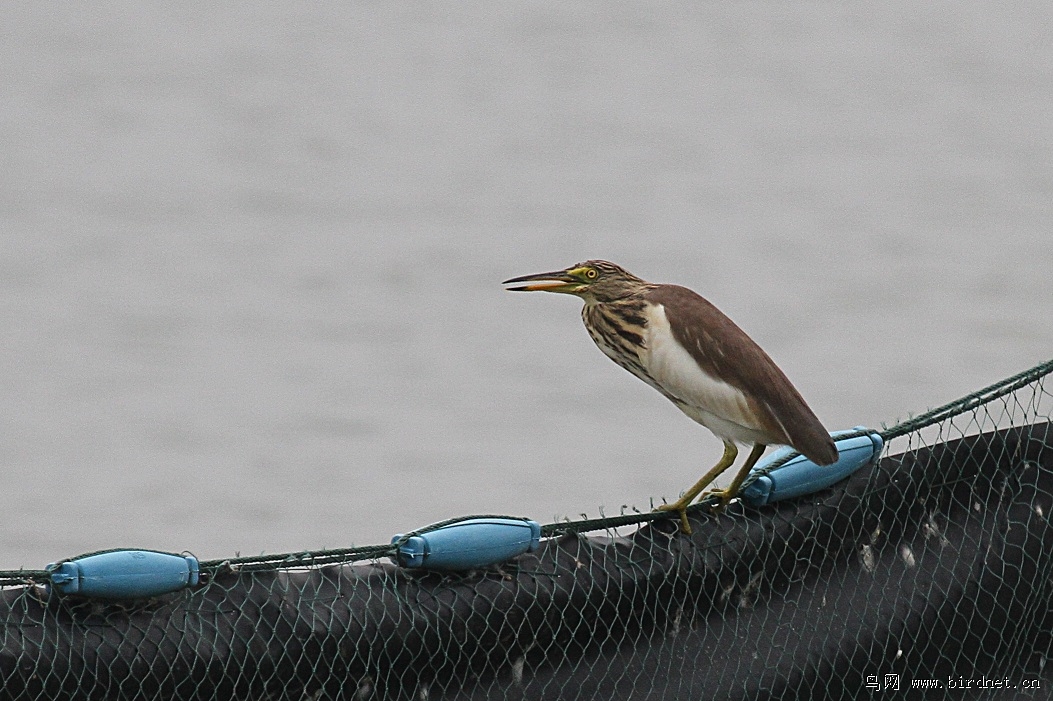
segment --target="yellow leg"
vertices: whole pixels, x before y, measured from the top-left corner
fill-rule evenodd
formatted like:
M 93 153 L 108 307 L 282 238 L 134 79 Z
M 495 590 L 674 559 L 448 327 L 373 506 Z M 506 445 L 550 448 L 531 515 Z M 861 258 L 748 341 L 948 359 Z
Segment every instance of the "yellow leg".
M 724 441 L 725 449 L 721 460 L 697 482 L 684 493 L 676 502 L 659 506 L 657 510 L 668 511 L 676 511 L 680 514 L 681 530 L 686 534 L 690 534 L 691 530 L 686 515 L 686 507 L 694 500 L 696 496 L 734 463 L 738 453 L 737 447 L 731 441 Z
M 743 465 L 729 486 L 723 490 L 714 490 L 704 496 L 720 496 L 720 504 L 716 507 L 715 511 L 722 511 L 727 505 L 737 494 L 741 485 L 761 456 L 767 447 L 762 444 L 756 444 Z

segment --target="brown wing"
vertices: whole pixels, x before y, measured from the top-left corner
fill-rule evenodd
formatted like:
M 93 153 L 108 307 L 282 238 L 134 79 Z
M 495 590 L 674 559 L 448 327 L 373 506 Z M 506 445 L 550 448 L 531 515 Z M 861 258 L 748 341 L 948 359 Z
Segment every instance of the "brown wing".
M 647 294 L 648 301 L 663 306 L 675 338 L 691 355 L 705 372 L 741 390 L 749 399 L 752 410 L 770 434 L 784 437 L 784 442 L 820 465 L 832 464 L 837 458 L 837 451 L 828 433 L 797 390 L 766 353 L 729 318 L 707 300 L 689 289 L 675 285 L 655 285 Z

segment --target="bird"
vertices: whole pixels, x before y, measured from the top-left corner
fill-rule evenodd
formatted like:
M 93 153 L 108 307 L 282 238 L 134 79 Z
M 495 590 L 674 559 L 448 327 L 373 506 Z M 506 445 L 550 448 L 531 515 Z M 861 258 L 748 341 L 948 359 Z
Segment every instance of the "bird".
M 589 260 L 558 271 L 514 277 L 503 282 L 509 291 L 540 291 L 573 295 L 583 299 L 582 320 L 593 341 L 610 359 L 661 393 L 687 416 L 708 429 L 724 442 L 723 457 L 676 501 L 657 508 L 679 514 L 681 531 L 690 534 L 686 510 L 695 498 L 718 497 L 714 511 L 722 511 L 734 497 L 767 446 L 787 445 L 819 465 L 832 465 L 839 457 L 833 440 L 804 399 L 767 353 L 729 318 L 704 297 L 681 285 L 649 283 L 608 260 Z M 714 480 L 736 462 L 739 444 L 753 446 L 749 455 L 726 489 L 703 492 Z

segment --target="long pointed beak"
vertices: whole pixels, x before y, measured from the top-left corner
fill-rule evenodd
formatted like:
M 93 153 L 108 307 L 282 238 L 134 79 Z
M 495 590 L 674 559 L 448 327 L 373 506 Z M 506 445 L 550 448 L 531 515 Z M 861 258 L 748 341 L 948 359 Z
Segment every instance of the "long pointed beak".
M 584 286 L 579 280 L 571 276 L 565 271 L 550 272 L 516 277 L 503 281 L 502 284 L 524 283 L 528 282 L 537 283 L 506 288 L 510 291 L 542 291 L 568 293 L 573 293 L 580 289 Z

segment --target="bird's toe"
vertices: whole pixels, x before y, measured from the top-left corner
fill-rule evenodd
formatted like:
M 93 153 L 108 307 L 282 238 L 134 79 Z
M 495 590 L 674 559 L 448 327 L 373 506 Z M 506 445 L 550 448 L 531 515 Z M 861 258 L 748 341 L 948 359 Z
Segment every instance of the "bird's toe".
M 681 531 L 686 535 L 690 535 L 692 532 L 687 516 L 686 509 L 687 504 L 681 503 L 683 500 L 670 504 L 664 504 L 657 507 L 656 511 L 671 511 L 675 512 L 679 515 Z
M 714 496 L 716 499 L 710 506 L 712 513 L 717 514 L 723 513 L 735 496 L 726 490 L 713 490 L 705 493 L 699 497 L 699 502 L 710 501 Z

